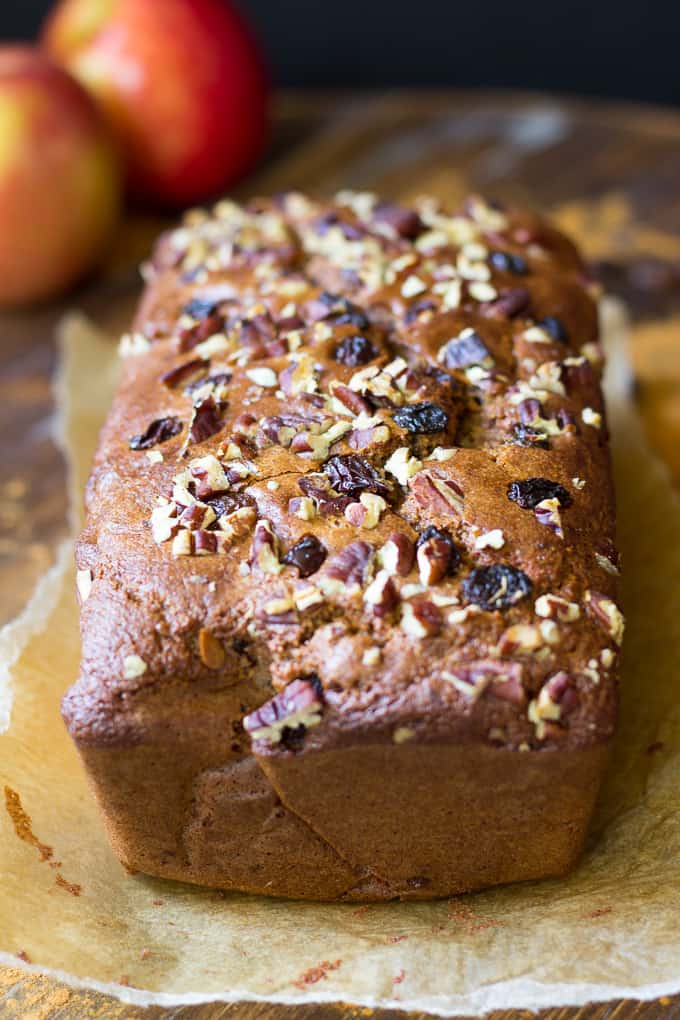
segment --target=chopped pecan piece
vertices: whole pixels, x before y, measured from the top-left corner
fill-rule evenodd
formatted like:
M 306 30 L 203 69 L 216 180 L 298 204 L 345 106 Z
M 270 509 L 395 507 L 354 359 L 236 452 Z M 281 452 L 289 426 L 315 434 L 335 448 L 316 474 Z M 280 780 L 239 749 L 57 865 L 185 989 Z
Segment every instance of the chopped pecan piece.
M 520 663 L 495 659 L 483 659 L 458 665 L 455 669 L 442 674 L 444 678 L 450 682 L 467 698 L 475 700 L 489 687 L 492 694 L 500 699 L 520 706 L 524 704 L 526 699 L 522 683 L 522 667 Z
M 320 723 L 323 710 L 323 700 L 321 686 L 317 678 L 293 680 L 286 688 L 243 719 L 243 726 L 254 741 L 263 740 L 271 744 L 295 745 L 305 734 L 308 729 Z
M 207 375 L 210 365 L 210 361 L 198 358 L 185 362 L 166 372 L 160 377 L 160 381 L 168 388 L 173 389 L 180 385 L 184 385 L 202 378 Z
M 182 430 L 182 425 L 178 418 L 171 416 L 153 420 L 143 434 L 132 437 L 129 441 L 130 449 L 137 451 L 149 449 L 174 437 Z
M 413 567 L 415 559 L 415 545 L 408 536 L 400 532 L 396 532 L 391 535 L 379 551 L 378 558 L 383 568 L 391 574 L 397 574 L 401 576 L 407 576 Z
M 399 602 L 399 596 L 391 576 L 388 571 L 383 569 L 379 571 L 375 578 L 364 592 L 364 600 L 371 608 L 374 614 L 381 617 L 395 609 Z
M 278 553 L 279 545 L 278 540 L 269 521 L 261 518 L 256 524 L 251 546 L 250 557 L 251 566 L 257 566 L 263 573 L 278 574 L 283 570 L 283 566 L 280 562 Z
M 189 437 L 194 444 L 203 442 L 221 430 L 223 424 L 220 409 L 213 396 L 208 396 L 194 407 L 189 432 Z
M 332 557 L 328 562 L 326 573 L 330 578 L 341 583 L 343 587 L 363 586 L 367 580 L 370 572 L 374 551 L 373 546 L 363 541 L 356 541 L 351 543 Z
M 614 602 L 601 592 L 590 590 L 585 593 L 585 602 L 587 611 L 601 624 L 617 645 L 621 645 L 623 638 L 625 623 L 623 615 Z
M 421 638 L 437 635 L 441 630 L 443 623 L 443 617 L 441 611 L 433 602 L 421 598 L 412 600 L 403 603 L 401 624 L 401 628 L 412 637 Z
M 392 203 L 383 202 L 377 204 L 373 211 L 374 220 L 386 226 L 399 237 L 409 240 L 414 240 L 425 229 L 419 215 L 415 211 Z
M 481 307 L 482 314 L 491 318 L 513 318 L 522 313 L 527 313 L 530 301 L 530 293 L 524 288 L 514 288 L 504 292 L 495 300 L 485 303 Z
M 414 494 L 415 498 L 420 505 L 437 513 L 458 516 L 462 514 L 464 503 L 464 495 L 460 486 L 450 478 L 440 477 L 431 471 L 423 470 L 410 480 L 409 485 Z

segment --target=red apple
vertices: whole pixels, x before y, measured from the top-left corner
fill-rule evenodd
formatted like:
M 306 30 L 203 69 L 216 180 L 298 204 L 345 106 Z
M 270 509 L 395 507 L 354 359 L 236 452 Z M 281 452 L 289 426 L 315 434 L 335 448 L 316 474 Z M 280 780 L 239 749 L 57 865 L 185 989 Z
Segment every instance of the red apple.
M 126 155 L 131 190 L 136 195 L 169 205 L 184 205 L 207 199 L 235 182 L 251 168 L 261 152 L 266 137 L 268 85 L 259 51 L 245 23 L 226 0 L 62 0 L 45 26 L 43 38 L 48 51 L 96 96 L 108 116 Z
M 93 100 L 81 86 L 40 51 L 29 46 L 0 46 L 0 305 L 20 304 L 53 296 L 69 286 L 93 267 L 105 250 L 118 221 L 121 196 L 121 178 L 114 146 Z

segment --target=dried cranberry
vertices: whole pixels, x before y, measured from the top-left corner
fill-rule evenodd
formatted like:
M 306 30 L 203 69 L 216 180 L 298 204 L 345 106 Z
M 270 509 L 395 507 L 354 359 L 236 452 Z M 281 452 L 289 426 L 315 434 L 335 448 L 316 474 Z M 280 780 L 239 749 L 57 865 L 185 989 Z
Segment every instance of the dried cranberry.
M 324 465 L 323 469 L 328 478 L 333 489 L 341 494 L 357 497 L 363 492 L 371 492 L 386 498 L 390 496 L 391 492 L 390 488 L 384 479 L 368 460 L 356 454 L 349 454 L 330 458 Z
M 166 441 L 177 435 L 182 429 L 182 423 L 175 417 L 164 417 L 151 422 L 143 434 L 129 438 L 129 447 L 133 450 L 146 450 Z
M 315 535 L 308 533 L 302 536 L 297 543 L 290 548 L 282 558 L 282 563 L 298 568 L 300 578 L 305 578 L 315 573 L 320 568 L 327 556 L 327 550 Z
M 537 429 L 525 424 L 515 424 L 512 431 L 513 444 L 524 447 L 539 447 L 545 449 L 549 449 L 550 445 L 547 437 Z
M 489 611 L 500 610 L 510 607 L 529 595 L 532 590 L 532 584 L 527 575 L 511 566 L 499 563 L 475 569 L 462 581 L 462 592 L 466 603 L 479 605 L 481 609 Z
M 190 427 L 190 438 L 193 443 L 202 443 L 222 429 L 222 419 L 220 413 L 220 408 L 212 396 L 209 396 L 194 407 L 193 416 Z
M 502 251 L 493 251 L 488 258 L 494 268 L 502 272 L 512 273 L 518 275 L 526 275 L 528 272 L 528 265 L 525 259 L 518 255 Z
M 526 479 L 512 482 L 508 487 L 507 494 L 509 499 L 515 502 L 521 507 L 527 509 L 533 509 L 545 499 L 557 499 L 561 507 L 568 507 L 572 502 L 572 497 L 562 485 L 551 480 L 539 477 L 533 477 Z
M 378 355 L 378 351 L 369 339 L 360 335 L 352 335 L 344 338 L 335 349 L 333 357 L 339 363 L 353 367 L 366 364 Z
M 196 320 L 201 320 L 213 314 L 219 303 L 213 299 L 207 298 L 196 297 L 183 306 L 182 311 L 185 314 Z
M 461 556 L 458 549 L 455 545 L 451 536 L 447 530 L 433 526 L 428 526 L 418 537 L 416 541 L 416 549 L 418 549 L 427 542 L 434 540 L 447 546 L 449 551 L 449 556 L 447 569 L 447 573 L 451 574 L 455 572 L 461 561 Z
M 458 369 L 481 364 L 490 356 L 490 352 L 479 335 L 475 332 L 471 332 L 463 336 L 453 339 L 446 345 L 444 352 L 444 363 L 448 369 Z
M 566 345 L 569 341 L 569 335 L 564 325 L 561 320 L 553 316 L 546 316 L 536 324 L 543 329 L 555 340 Z
M 414 239 L 423 231 L 424 226 L 418 214 L 414 211 L 391 203 L 383 202 L 376 206 L 373 212 L 374 219 L 389 226 L 400 237 L 410 240 Z
M 449 416 L 443 408 L 436 404 L 428 401 L 407 405 L 395 411 L 393 415 L 394 423 L 412 433 L 435 433 L 443 431 L 447 428 L 449 421 Z

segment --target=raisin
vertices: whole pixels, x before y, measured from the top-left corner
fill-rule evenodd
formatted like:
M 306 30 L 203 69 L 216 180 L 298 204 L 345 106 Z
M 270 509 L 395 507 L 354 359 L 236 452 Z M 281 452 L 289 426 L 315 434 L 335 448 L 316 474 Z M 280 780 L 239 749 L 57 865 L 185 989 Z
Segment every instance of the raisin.
M 502 251 L 493 251 L 488 258 L 494 268 L 502 272 L 512 273 L 518 275 L 526 275 L 528 272 L 528 265 L 524 258 L 518 255 Z
M 350 454 L 331 457 L 323 467 L 332 487 L 337 493 L 357 497 L 363 492 L 372 492 L 387 499 L 391 494 L 391 490 L 383 478 L 368 460 L 356 454 Z
M 351 496 L 333 495 L 328 478 L 319 474 L 310 474 L 302 477 L 298 481 L 298 485 L 302 492 L 314 501 L 317 511 L 324 516 L 337 516 L 344 513 L 345 509 L 353 501 Z
M 352 304 L 351 311 L 344 312 L 334 320 L 335 325 L 354 325 L 358 329 L 368 329 L 371 323 L 370 318 Z M 351 303 L 348 300 L 348 305 Z
M 429 434 L 443 431 L 448 427 L 449 417 L 446 411 L 437 404 L 428 401 L 407 405 L 395 411 L 393 415 L 394 423 L 410 432 L 420 434 L 425 433 Z
M 500 564 L 476 568 L 462 581 L 462 592 L 467 604 L 475 604 L 484 610 L 490 611 L 506 609 L 529 595 L 532 590 L 532 584 L 527 575 L 512 566 Z
M 533 509 L 545 499 L 557 499 L 560 506 L 567 507 L 571 504 L 572 498 L 566 489 L 558 483 L 541 477 L 535 477 L 512 482 L 508 487 L 507 494 L 509 499 L 515 502 L 521 507 L 527 509 Z
M 164 417 L 151 422 L 144 433 L 130 438 L 129 447 L 133 450 L 147 450 L 176 436 L 182 429 L 182 423 L 175 417 Z
M 444 351 L 444 365 L 450 369 L 456 369 L 483 364 L 490 356 L 490 352 L 479 335 L 475 331 L 471 331 L 448 342 Z
M 297 543 L 290 548 L 282 558 L 282 563 L 298 568 L 300 578 L 305 578 L 316 572 L 320 568 L 327 556 L 327 550 L 315 535 L 308 533 L 302 536 Z
M 566 345 L 569 341 L 569 335 L 564 325 L 561 320 L 553 316 L 546 316 L 536 324 L 543 329 L 555 340 Z
M 447 573 L 453 574 L 460 564 L 461 558 L 459 550 L 455 545 L 451 536 L 447 530 L 433 526 L 428 526 L 418 537 L 416 541 L 416 550 L 428 541 L 435 540 L 447 546 L 449 550 L 449 555 Z
M 246 493 L 231 493 L 204 499 L 203 501 L 212 507 L 216 515 L 215 526 L 221 515 L 230 514 L 239 509 L 246 507 L 251 507 L 256 509 L 257 506 L 255 498 Z
M 550 446 L 548 438 L 539 430 L 528 425 L 522 424 L 516 424 L 513 428 L 512 432 L 514 444 L 524 447 L 539 447 L 548 450 Z
M 333 357 L 339 363 L 353 367 L 366 364 L 377 356 L 378 351 L 369 339 L 360 335 L 353 335 L 344 338 L 335 349 Z

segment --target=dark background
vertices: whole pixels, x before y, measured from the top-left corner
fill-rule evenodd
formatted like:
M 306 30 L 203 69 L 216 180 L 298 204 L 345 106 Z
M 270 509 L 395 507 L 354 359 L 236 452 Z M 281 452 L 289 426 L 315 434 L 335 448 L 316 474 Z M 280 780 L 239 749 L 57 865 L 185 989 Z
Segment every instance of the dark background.
M 265 45 L 278 83 L 309 87 L 338 86 L 347 87 L 405 85 L 505 86 L 622 97 L 680 104 L 680 0 L 476 0 L 239 0 L 239 6 L 250 18 Z M 52 3 L 48 0 L 0 0 L 0 36 L 29 39 Z M 162 16 L 163 0 L 156 0 Z

